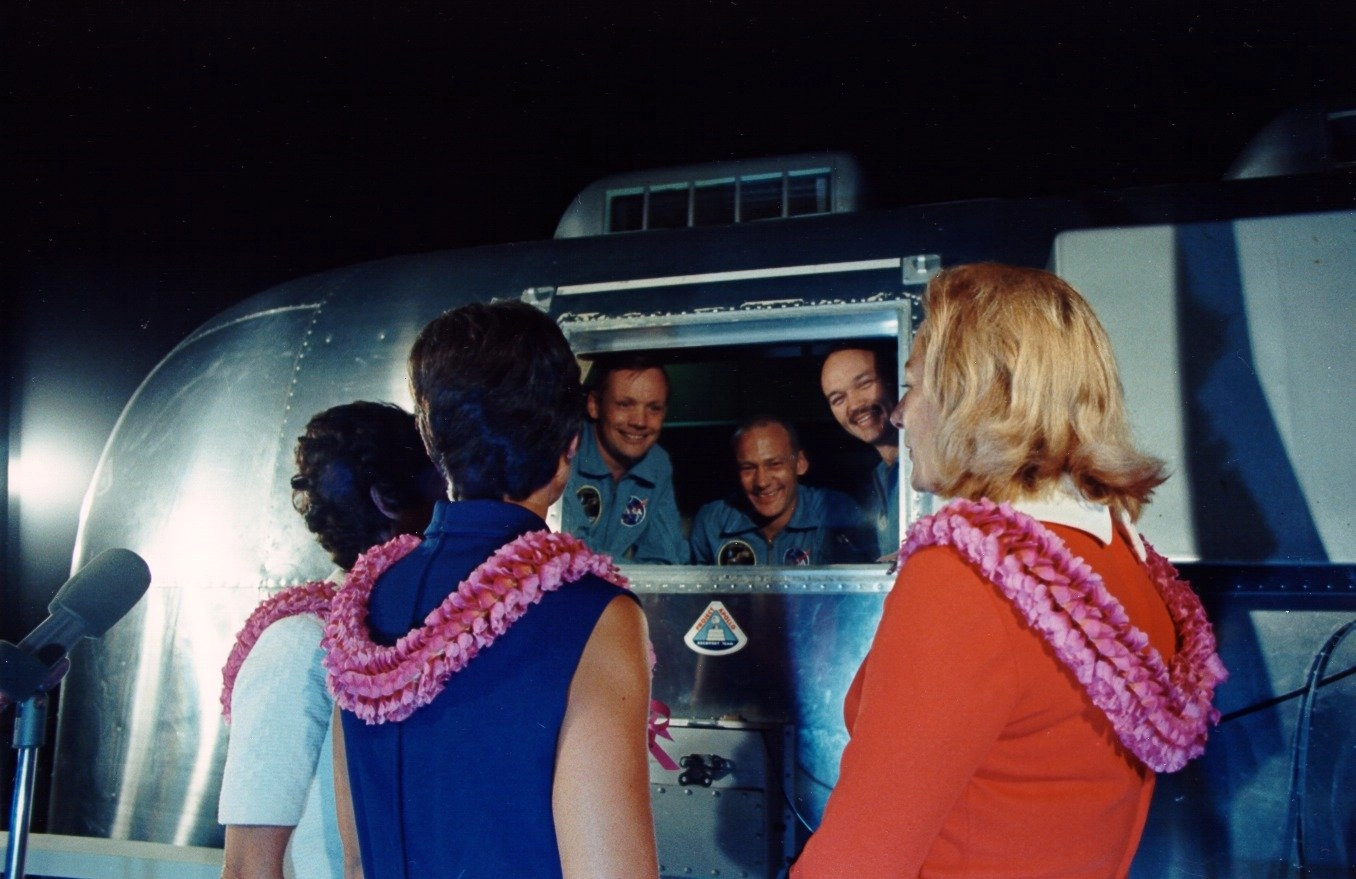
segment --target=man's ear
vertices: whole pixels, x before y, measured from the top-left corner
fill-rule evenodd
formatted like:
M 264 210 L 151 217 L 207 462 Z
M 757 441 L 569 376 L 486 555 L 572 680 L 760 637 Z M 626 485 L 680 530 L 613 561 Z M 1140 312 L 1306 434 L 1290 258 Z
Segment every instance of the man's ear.
M 809 471 L 809 463 L 808 458 L 803 451 L 798 451 L 795 456 L 796 458 L 796 473 L 798 477 L 804 476 Z
M 369 496 L 373 503 L 383 515 L 394 522 L 400 518 L 401 512 L 397 504 L 382 495 L 376 485 L 374 485 L 369 488 Z
M 589 419 L 593 421 L 597 421 L 599 417 L 599 412 L 598 391 L 592 390 L 586 396 L 586 409 Z

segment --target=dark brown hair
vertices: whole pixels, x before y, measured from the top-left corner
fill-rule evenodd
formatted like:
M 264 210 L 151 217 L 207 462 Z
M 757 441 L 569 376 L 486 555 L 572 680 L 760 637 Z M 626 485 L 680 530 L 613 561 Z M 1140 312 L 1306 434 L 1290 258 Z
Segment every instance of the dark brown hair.
M 428 324 L 415 341 L 408 362 L 419 429 L 428 452 L 447 479 L 453 499 L 524 499 L 552 480 L 560 458 L 582 427 L 583 410 L 579 367 L 559 327 L 546 314 L 520 301 L 507 301 L 490 304 L 474 303 L 446 312 Z

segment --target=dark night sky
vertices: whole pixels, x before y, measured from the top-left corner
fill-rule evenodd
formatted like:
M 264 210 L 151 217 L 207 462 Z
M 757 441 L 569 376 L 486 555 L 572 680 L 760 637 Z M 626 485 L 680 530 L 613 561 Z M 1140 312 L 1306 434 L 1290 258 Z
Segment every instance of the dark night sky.
M 42 511 L 8 509 L 4 597 L 50 593 L 66 575 L 82 491 L 116 416 L 141 379 L 174 344 L 217 311 L 272 284 L 315 271 L 395 254 L 548 237 L 572 195 L 595 178 L 637 168 L 826 149 L 855 152 L 885 205 L 1218 179 L 1250 136 L 1278 112 L 1315 96 L 1356 94 L 1356 2 L 1139 2 L 1115 4 L 702 2 L 408 4 L 156 2 L 90 4 L 10 2 L 0 12 L 0 79 L 4 86 L 5 352 L 9 452 L 68 443 L 67 487 L 53 481 Z M 5 612 L 0 635 L 14 637 L 17 617 Z

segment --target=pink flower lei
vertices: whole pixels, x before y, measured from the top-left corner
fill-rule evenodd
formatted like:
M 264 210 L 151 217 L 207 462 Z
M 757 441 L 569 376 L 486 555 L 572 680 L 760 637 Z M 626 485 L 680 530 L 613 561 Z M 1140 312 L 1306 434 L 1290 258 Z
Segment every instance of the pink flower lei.
M 1106 715 L 1122 744 L 1148 767 L 1158 772 L 1174 772 L 1203 752 L 1209 725 L 1219 722 L 1219 712 L 1211 706 L 1215 687 L 1227 679 L 1227 671 L 1217 654 L 1215 638 L 1198 598 L 1173 567 L 1146 542 L 1146 567 L 1167 607 L 1178 633 L 1178 650 L 1169 666 L 1142 631 L 1131 624 L 1123 607 L 1086 562 L 1072 554 L 1060 537 L 1032 517 L 986 499 L 975 502 L 962 499 L 913 524 L 901 549 L 899 563 L 921 548 L 937 545 L 952 547 L 999 588 L 1074 674 L 1094 704 Z
M 325 581 L 313 581 L 286 589 L 265 600 L 253 611 L 238 634 L 223 670 L 223 687 L 220 698 L 223 716 L 229 724 L 231 717 L 231 700 L 236 679 L 247 656 L 265 629 L 280 619 L 303 613 L 310 613 L 324 620 L 329 616 L 331 602 L 336 591 L 332 583 Z
M 539 531 L 527 533 L 500 548 L 427 615 L 423 626 L 412 630 L 390 646 L 375 644 L 368 633 L 367 618 L 371 592 L 379 576 L 420 544 L 417 536 L 403 535 L 361 556 L 334 600 L 322 643 L 330 688 L 339 706 L 371 724 L 403 720 L 438 695 L 451 677 L 503 633 L 547 593 L 590 573 L 621 587 L 629 585 L 608 556 L 592 553 L 580 539 L 568 534 Z
M 367 608 L 372 588 L 381 574 L 419 545 L 419 537 L 405 534 L 360 556 L 341 591 L 324 580 L 289 588 L 262 602 L 248 618 L 237 638 L 223 670 L 222 707 L 228 723 L 234 685 L 246 657 L 268 625 L 289 616 L 310 612 L 326 622 L 325 647 L 329 685 L 339 703 L 371 724 L 403 719 L 436 696 L 448 679 L 548 592 L 591 573 L 619 586 L 630 587 L 608 556 L 593 554 L 582 542 L 571 536 L 542 531 L 527 534 L 499 549 L 428 616 L 424 627 L 409 633 L 392 648 L 374 644 L 366 632 Z M 678 770 L 678 765 L 664 750 L 658 739 L 673 739 L 668 729 L 670 709 L 663 701 L 650 700 L 647 740 L 651 754 L 665 769 Z M 656 664 L 653 646 L 647 644 L 650 669 Z

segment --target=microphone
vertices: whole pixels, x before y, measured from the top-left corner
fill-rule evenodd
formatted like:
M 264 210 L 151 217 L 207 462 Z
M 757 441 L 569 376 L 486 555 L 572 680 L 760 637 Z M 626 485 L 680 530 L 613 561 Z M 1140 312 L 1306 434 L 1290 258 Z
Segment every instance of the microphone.
M 127 549 L 110 549 L 97 556 L 63 585 L 49 604 L 50 615 L 16 646 L 0 640 L 0 710 L 53 688 L 69 668 L 68 651 L 83 637 L 99 637 L 127 613 L 147 590 L 151 577 L 148 565 L 138 556 Z
M 59 661 L 83 637 L 97 638 L 128 613 L 146 592 L 151 579 L 151 573 L 145 561 L 129 549 L 115 548 L 102 552 L 77 572 L 58 590 L 48 607 L 50 616 L 18 643 L 18 648 L 50 667 Z

